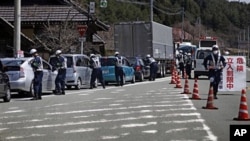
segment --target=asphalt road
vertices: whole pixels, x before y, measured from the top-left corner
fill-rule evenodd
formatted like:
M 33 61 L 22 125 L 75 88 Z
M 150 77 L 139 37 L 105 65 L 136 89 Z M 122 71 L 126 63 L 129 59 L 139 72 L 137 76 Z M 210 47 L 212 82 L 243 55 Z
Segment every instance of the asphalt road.
M 43 100 L 35 101 L 29 101 L 30 98 L 16 97 L 9 103 L 0 103 L 0 141 L 68 141 L 101 141 L 105 140 L 118 141 L 199 141 L 206 140 L 217 141 L 229 141 L 229 126 L 233 124 L 249 124 L 249 121 L 236 121 L 232 119 L 238 116 L 241 92 L 221 92 L 218 94 L 219 100 L 213 100 L 214 105 L 220 109 L 214 110 L 201 109 L 207 104 L 208 84 L 208 79 L 198 79 L 199 90 L 199 94 L 202 100 L 190 100 L 191 95 L 181 94 L 183 88 L 174 88 L 176 84 L 169 84 L 170 77 L 155 80 L 154 82 L 150 81 L 140 82 L 133 84 L 128 84 L 122 87 L 108 86 L 104 91 L 101 87 L 91 90 L 87 89 L 66 91 L 66 95 L 57 96 L 53 95 L 47 95 L 43 96 Z M 193 80 L 189 80 L 189 86 L 191 92 L 193 88 Z M 248 90 L 246 99 L 250 98 Z M 182 87 L 184 84 L 184 80 L 182 80 Z M 248 99 L 248 106 L 250 104 Z

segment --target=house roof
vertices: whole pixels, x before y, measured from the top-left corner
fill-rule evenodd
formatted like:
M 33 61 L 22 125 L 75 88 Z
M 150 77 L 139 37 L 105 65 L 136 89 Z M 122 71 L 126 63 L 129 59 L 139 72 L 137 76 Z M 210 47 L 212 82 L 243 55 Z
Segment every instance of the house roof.
M 28 24 L 32 23 L 37 24 L 42 24 L 45 22 L 52 22 L 57 23 L 55 22 L 69 21 L 82 23 L 86 23 L 85 24 L 89 21 L 91 21 L 92 27 L 93 28 L 98 31 L 107 31 L 110 27 L 97 19 L 94 19 L 90 14 L 89 16 L 88 11 L 87 11 L 72 1 L 66 0 L 55 0 L 53 1 L 59 1 L 62 3 L 60 4 L 55 4 L 47 3 L 47 5 L 45 5 L 48 0 L 37 0 L 41 2 L 40 3 L 30 0 L 30 3 L 34 3 L 33 5 L 26 3 L 28 4 L 22 4 L 21 9 L 21 23 L 24 24 Z M 8 4 L 0 4 L 0 17 L 2 17 L 8 21 L 12 23 L 14 22 L 14 5 L 10 5 L 10 3 Z

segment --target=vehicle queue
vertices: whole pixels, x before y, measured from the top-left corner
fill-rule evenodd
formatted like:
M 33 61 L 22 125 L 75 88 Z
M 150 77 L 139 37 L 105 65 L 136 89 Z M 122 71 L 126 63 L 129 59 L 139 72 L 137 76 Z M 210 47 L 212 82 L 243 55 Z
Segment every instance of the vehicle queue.
M 140 61 L 134 61 L 126 57 L 119 54 L 119 52 L 115 52 L 114 56 L 102 56 L 94 54 L 89 54 L 92 56 L 88 56 L 84 54 L 62 54 L 62 50 L 57 50 L 54 55 L 50 56 L 49 60 L 47 61 L 40 57 L 36 49 L 31 49 L 30 53 L 33 57 L 9 58 L 1 58 L 0 61 L 0 73 L 7 77 L 1 77 L 1 81 L 5 82 L 3 87 L 0 88 L 1 96 L 5 102 L 9 102 L 11 98 L 11 92 L 16 92 L 20 95 L 27 95 L 32 97 L 32 100 L 42 100 L 42 93 L 52 93 L 56 95 L 67 94 L 64 89 L 72 89 L 72 87 L 78 90 L 82 88 L 92 89 L 97 87 L 99 82 L 105 90 L 106 85 L 114 83 L 117 86 L 122 86 L 128 82 L 133 83 L 137 80 L 142 82 L 145 78 L 151 80 L 155 80 L 157 69 L 157 62 L 149 55 L 144 58 L 140 58 Z

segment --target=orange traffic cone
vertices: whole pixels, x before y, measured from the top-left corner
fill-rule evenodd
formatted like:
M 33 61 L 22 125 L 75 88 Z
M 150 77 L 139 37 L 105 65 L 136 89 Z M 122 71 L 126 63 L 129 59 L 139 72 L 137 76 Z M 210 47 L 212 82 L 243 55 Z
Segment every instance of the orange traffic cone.
M 196 77 L 194 84 L 193 91 L 192 98 L 189 99 L 200 100 L 202 99 L 199 97 L 199 93 L 198 90 L 199 92 L 198 88 L 198 84 L 197 79 Z
M 188 77 L 186 74 L 185 80 L 184 91 L 180 94 L 191 94 L 191 92 L 189 90 Z
M 171 82 L 168 84 L 176 84 L 176 81 L 175 74 L 176 76 L 175 72 L 176 74 L 175 66 L 172 72 Z
M 177 80 L 175 89 L 176 88 L 182 88 L 181 83 L 180 77 L 181 76 L 177 75 Z
M 249 116 L 248 115 L 247 100 L 246 94 L 246 90 L 244 89 L 242 89 L 241 101 L 239 109 L 238 118 L 234 118 L 234 120 L 250 120 Z
M 208 96 L 207 103 L 206 107 L 201 107 L 204 109 L 219 109 L 213 105 L 213 98 L 214 100 L 213 95 L 214 95 L 213 92 L 213 86 L 210 86 L 209 92 Z

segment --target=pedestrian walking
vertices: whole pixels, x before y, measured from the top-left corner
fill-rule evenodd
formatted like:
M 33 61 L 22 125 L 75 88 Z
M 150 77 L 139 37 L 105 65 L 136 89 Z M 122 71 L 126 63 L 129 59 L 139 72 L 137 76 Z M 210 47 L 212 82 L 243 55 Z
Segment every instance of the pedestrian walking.
M 124 78 L 124 73 L 122 67 L 123 61 L 123 57 L 119 55 L 119 52 L 115 52 L 115 74 L 117 86 L 123 86 L 124 84 L 124 80 L 123 76 Z
M 221 77 L 223 68 L 226 66 L 225 58 L 219 53 L 219 49 L 218 45 L 213 45 L 212 48 L 213 53 L 212 53 L 206 57 L 205 58 L 203 64 L 206 70 L 210 71 L 209 72 L 210 87 L 213 87 L 214 97 L 216 99 L 218 99 L 217 96 L 219 82 L 221 81 Z
M 96 80 L 98 80 L 102 85 L 103 89 L 105 89 L 105 83 L 104 81 L 101 67 L 100 58 L 94 54 L 90 54 L 90 66 L 92 69 L 91 80 L 90 85 L 90 89 L 92 89 L 96 87 L 95 84 Z
M 155 59 L 153 57 L 152 58 L 150 54 L 147 54 L 146 58 L 146 62 L 150 67 L 150 75 L 149 80 L 151 81 L 155 81 L 156 75 L 157 77 L 158 65 Z
M 184 54 L 182 50 L 180 50 L 178 56 L 177 54 L 177 58 L 179 63 L 178 66 L 179 64 L 179 71 L 182 76 L 183 79 L 184 77 L 184 71 L 185 67 L 184 62 Z
M 51 64 L 54 69 L 58 71 L 55 81 L 55 86 L 56 86 L 55 90 L 55 94 L 60 95 L 65 95 L 65 83 L 66 73 L 67 63 L 67 59 L 61 55 L 62 51 L 61 50 L 57 50 L 55 53 L 56 56 Z
M 34 92 L 33 98 L 30 100 L 41 100 L 42 98 L 42 86 L 43 70 L 43 64 L 42 59 L 38 54 L 36 49 L 32 49 L 31 48 L 30 53 L 33 57 L 33 58 L 30 62 L 30 64 L 33 70 L 34 74 L 33 86 Z
M 192 63 L 192 60 L 191 53 L 187 53 L 187 55 L 185 59 L 185 66 L 186 74 L 188 75 L 188 79 L 191 79 Z

